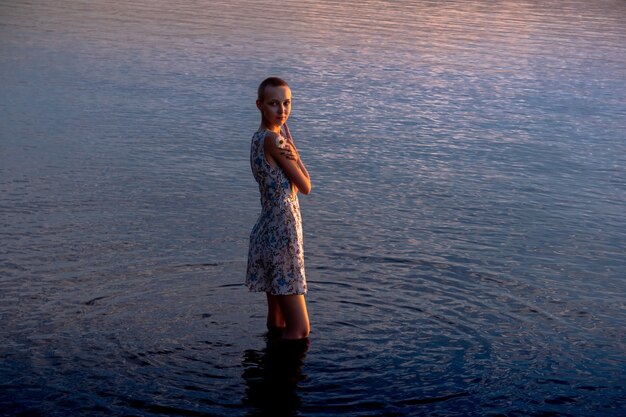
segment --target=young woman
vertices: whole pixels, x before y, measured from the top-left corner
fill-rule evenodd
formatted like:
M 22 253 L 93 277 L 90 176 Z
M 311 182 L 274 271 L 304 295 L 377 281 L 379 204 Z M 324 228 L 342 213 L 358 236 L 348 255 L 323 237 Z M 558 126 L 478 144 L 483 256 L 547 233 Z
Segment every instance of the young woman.
M 307 291 L 304 266 L 302 226 L 297 193 L 309 194 L 311 187 L 310 177 L 299 155 L 286 123 L 291 111 L 291 91 L 287 83 L 280 78 L 269 77 L 260 84 L 256 104 L 261 113 L 261 125 L 252 138 L 250 159 L 253 175 L 259 186 L 262 210 L 250 236 L 246 283 L 251 292 L 266 292 L 268 305 L 267 326 L 271 333 L 280 333 L 283 339 L 297 340 L 307 338 L 310 330 L 309 320 L 304 296 Z

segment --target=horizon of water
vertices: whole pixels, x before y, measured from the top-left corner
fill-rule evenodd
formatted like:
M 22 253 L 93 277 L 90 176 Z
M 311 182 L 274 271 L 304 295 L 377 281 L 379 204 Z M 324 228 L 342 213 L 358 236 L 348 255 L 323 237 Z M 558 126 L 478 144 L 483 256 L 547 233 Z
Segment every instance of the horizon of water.
M 462 1 L 286 1 L 278 7 L 250 0 L 199 2 L 115 1 L 99 4 L 78 0 L 0 3 L 0 302 L 0 415 L 271 415 L 619 416 L 626 405 L 626 331 L 626 141 L 626 6 L 623 1 L 498 2 Z M 248 235 L 261 206 L 248 161 L 250 139 L 260 120 L 254 102 L 257 84 L 267 75 L 281 75 L 292 85 L 294 110 L 288 124 L 313 180 L 312 194 L 301 197 L 312 334 L 307 352 L 283 351 L 264 336 L 264 298 L 243 288 Z

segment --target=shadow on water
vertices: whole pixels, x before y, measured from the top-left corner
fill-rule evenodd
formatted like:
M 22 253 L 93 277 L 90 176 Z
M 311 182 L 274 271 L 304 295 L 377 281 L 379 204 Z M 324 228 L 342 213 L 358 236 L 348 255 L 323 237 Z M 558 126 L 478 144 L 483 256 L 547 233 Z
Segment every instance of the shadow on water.
M 250 408 L 247 416 L 291 416 L 297 414 L 301 401 L 298 391 L 298 383 L 306 379 L 306 375 L 302 371 L 309 345 L 308 341 L 283 342 L 274 336 L 266 335 L 266 348 L 259 350 L 248 349 L 244 352 L 242 362 L 244 370 L 242 376 L 246 384 L 245 397 L 242 404 Z

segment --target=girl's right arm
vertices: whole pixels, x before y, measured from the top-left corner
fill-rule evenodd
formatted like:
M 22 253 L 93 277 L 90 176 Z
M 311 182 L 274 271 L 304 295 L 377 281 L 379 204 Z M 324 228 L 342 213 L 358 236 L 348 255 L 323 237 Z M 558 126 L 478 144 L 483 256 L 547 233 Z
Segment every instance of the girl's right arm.
M 299 191 L 306 195 L 310 193 L 311 189 L 311 182 L 307 172 L 300 167 L 301 163 L 297 153 L 289 152 L 278 146 L 277 141 L 278 135 L 271 132 L 268 132 L 265 137 L 264 142 L 264 151 L 272 157 L 285 173 L 289 180 L 297 187 Z M 295 156 L 295 159 L 288 157 L 290 156 Z

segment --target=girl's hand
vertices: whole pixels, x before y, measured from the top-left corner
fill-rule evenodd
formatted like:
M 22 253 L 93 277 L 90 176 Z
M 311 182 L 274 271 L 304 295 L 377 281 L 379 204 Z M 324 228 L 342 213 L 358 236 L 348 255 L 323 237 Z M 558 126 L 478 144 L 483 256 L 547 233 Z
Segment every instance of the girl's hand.
M 284 172 L 287 177 L 298 191 L 304 194 L 309 194 L 311 189 L 310 178 L 299 157 L 298 151 L 292 141 L 286 141 L 283 137 L 272 132 L 268 132 L 265 137 L 264 142 L 264 151 L 272 157 Z
M 282 146 L 284 146 L 281 150 L 281 155 L 283 155 L 288 159 L 296 161 L 300 160 L 299 159 L 299 154 L 292 141 L 288 141 Z
M 275 135 L 274 140 L 276 147 L 280 149 L 280 154 L 291 160 L 297 160 L 297 151 L 296 151 L 292 141 L 289 140 L 289 137 L 285 137 L 281 135 Z

